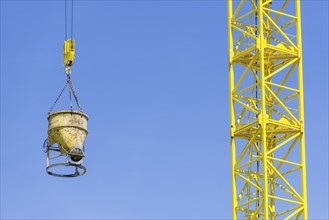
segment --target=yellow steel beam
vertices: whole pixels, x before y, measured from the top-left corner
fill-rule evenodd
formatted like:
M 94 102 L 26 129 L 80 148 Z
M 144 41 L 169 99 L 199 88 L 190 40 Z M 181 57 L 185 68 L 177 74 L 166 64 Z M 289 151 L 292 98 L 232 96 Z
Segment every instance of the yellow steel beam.
M 283 215 L 294 210 L 298 209 L 302 207 L 301 205 L 298 205 L 294 207 L 286 210 L 282 212 L 276 214 L 276 217 L 279 216 Z
M 233 20 L 238 21 L 242 19 L 255 13 L 256 11 L 256 9 L 252 10 L 235 19 Z
M 282 13 L 288 4 L 290 0 L 285 0 L 285 3 L 284 3 L 279 11 L 280 12 Z M 274 18 L 274 20 L 276 23 L 280 17 L 280 14 L 276 14 L 278 15 Z
M 284 13 L 280 11 L 275 10 L 268 8 L 264 8 L 265 11 L 267 11 L 275 13 L 280 15 L 281 17 L 282 15 L 290 18 L 296 19 L 297 17 L 290 14 Z
M 291 173 L 296 171 L 300 169 L 302 167 L 296 167 L 292 169 L 284 172 L 280 174 L 282 174 L 282 176 L 284 176 Z
M 237 202 L 238 204 L 236 197 L 236 183 L 235 168 L 236 152 L 236 148 L 234 136 L 235 128 L 235 116 L 234 109 L 233 92 L 232 92 L 234 88 L 234 75 L 233 58 L 234 54 L 233 49 L 233 38 L 232 21 L 232 12 L 233 8 L 232 4 L 232 0 L 228 0 L 228 37 L 229 43 L 228 47 L 229 55 L 229 74 L 230 102 L 230 130 L 231 136 L 230 140 L 231 146 L 231 171 L 233 175 L 231 176 L 232 188 L 232 218 L 235 220 L 237 219 L 236 210 Z
M 259 19 L 259 36 L 258 40 L 259 42 L 258 49 L 260 52 L 260 60 L 259 58 L 260 66 L 260 86 L 261 94 L 260 98 L 261 102 L 261 113 L 260 123 L 262 131 L 261 132 L 262 140 L 261 144 L 263 153 L 262 158 L 264 180 L 263 187 L 263 197 L 264 205 L 263 210 L 265 218 L 269 218 L 269 208 L 268 200 L 269 202 L 268 181 L 268 170 L 267 165 L 268 167 L 267 158 L 267 139 L 265 138 L 267 134 L 267 126 L 266 121 L 267 123 L 266 105 L 265 84 L 265 75 L 266 77 L 264 61 L 265 57 L 264 51 L 266 42 L 264 39 L 264 31 L 263 8 L 262 1 L 258 1 L 258 11 L 257 11 Z
M 244 5 L 245 1 L 246 0 L 241 0 L 238 6 L 234 12 L 234 13 L 232 17 L 233 19 L 237 17 L 236 16 L 239 12 L 242 6 Z
M 293 143 L 291 144 L 289 148 L 286 152 L 284 156 L 283 155 L 282 160 L 286 160 L 286 159 L 296 144 L 298 140 L 299 139 L 295 139 Z M 280 169 L 283 164 L 283 162 L 280 162 L 276 168 L 278 170 Z
M 261 188 L 254 183 L 249 179 L 248 179 L 239 173 L 237 172 L 235 172 L 235 174 L 245 181 L 250 185 L 254 187 L 260 191 L 261 193 L 263 191 L 262 188 Z
M 261 13 L 265 15 L 265 16 L 271 23 L 276 29 L 286 40 L 290 45 L 296 49 L 298 48 L 296 46 L 287 35 L 272 19 L 269 15 L 266 14 L 268 13 Z
M 284 160 L 277 158 L 269 156 L 268 157 L 269 159 L 281 162 L 288 164 L 289 164 L 300 167 L 303 166 L 299 163 L 296 163 L 291 161 L 285 160 Z
M 267 163 L 272 169 L 280 178 L 286 185 L 294 194 L 292 195 L 297 199 L 299 199 L 302 203 L 303 201 L 303 199 L 300 195 L 289 182 L 288 182 L 286 178 L 284 178 L 282 174 L 275 168 L 273 164 L 269 163 Z
M 251 164 L 256 162 L 260 160 L 262 158 L 259 158 L 254 160 L 248 161 L 248 162 L 241 165 L 237 167 L 236 168 L 236 169 L 240 169 Z
M 302 187 L 302 194 L 304 201 L 304 211 L 303 215 L 304 219 L 308 218 L 307 196 L 306 179 L 306 165 L 305 146 L 305 142 L 304 121 L 304 105 L 303 84 L 303 77 L 302 56 L 302 48 L 301 27 L 301 19 L 300 4 L 300 0 L 296 0 L 295 3 L 296 12 L 297 20 L 296 24 L 297 30 L 297 38 L 298 56 L 299 60 L 298 61 L 298 85 L 300 92 L 299 104 L 300 112 L 301 134 L 302 132 L 300 139 L 300 153 L 301 163 L 303 164 L 301 177 L 302 177 L 301 183 Z
M 256 57 L 257 59 L 258 53 L 258 51 L 254 56 L 252 60 L 250 61 L 248 66 L 243 73 L 239 80 L 236 84 L 233 91 L 234 92 L 238 89 L 241 83 L 250 69 L 252 65 L 255 61 Z
M 296 211 L 292 213 L 288 216 L 284 219 L 286 220 L 291 219 L 291 217 L 292 217 L 298 213 L 302 210 L 304 209 L 304 207 L 300 207 L 300 208 L 296 210 Z
M 254 141 L 256 137 L 259 130 L 259 128 L 256 133 L 249 141 L 243 150 L 240 154 L 238 159 L 237 159 L 235 164 L 234 167 L 239 164 L 242 159 L 245 155 L 245 154 L 249 148 L 250 146 Z
M 285 76 L 283 80 L 280 84 L 283 85 L 285 85 L 286 82 L 290 76 L 292 72 L 297 64 L 297 62 L 295 62 L 291 67 Z M 282 88 L 278 88 L 276 92 L 274 93 L 277 95 L 280 93 L 281 89 Z
M 234 101 L 238 103 L 242 106 L 251 111 L 257 114 L 258 113 L 257 109 L 254 109 L 247 104 L 243 103 L 243 102 L 236 98 L 233 98 Z
M 269 195 L 269 197 L 279 200 L 287 202 L 296 204 L 300 205 L 304 204 L 302 202 L 298 201 L 285 198 L 282 197 Z
M 256 197 L 256 198 L 250 200 L 246 202 L 239 204 L 238 207 L 242 207 L 249 204 L 259 200 L 262 198 L 260 197 L 261 198 Z
M 282 190 L 284 191 L 289 195 L 293 196 L 293 192 L 288 189 L 281 184 L 280 184 L 275 181 L 274 180 L 274 184 Z
M 269 75 L 268 74 L 265 78 L 265 80 L 267 80 L 272 77 L 276 74 L 280 72 L 284 69 L 285 69 L 289 66 L 297 61 L 297 58 L 296 58 L 294 59 L 293 59 L 278 69 L 273 72 Z
M 254 83 L 252 84 L 247 87 L 243 88 L 243 89 L 238 91 L 233 94 L 238 95 L 248 90 L 253 88 L 260 83 Z
M 251 215 L 250 219 L 260 219 L 256 216 L 259 215 L 261 215 L 259 214 L 263 215 L 263 213 L 260 213 L 260 209 L 263 207 L 264 201 L 262 201 L 262 202 L 257 208 L 253 214 Z
M 284 141 L 278 145 L 274 148 L 273 148 L 266 153 L 270 154 L 275 151 L 277 150 L 288 143 L 289 142 L 293 140 L 299 136 L 300 136 L 300 133 L 298 133 L 294 135 Z
M 244 193 L 247 188 L 248 184 L 249 183 L 245 183 L 245 184 L 240 192 L 240 193 L 237 198 L 237 203 L 239 203 L 239 202 L 243 196 Z
M 267 90 L 281 106 L 288 114 L 292 119 L 298 123 L 299 123 L 299 120 L 297 120 L 296 116 L 293 114 L 281 100 L 280 98 L 276 96 L 274 92 L 272 91 L 270 87 L 268 87 L 264 82 L 264 88 L 268 89 Z
M 266 82 L 267 85 L 270 85 L 275 86 L 279 88 L 288 90 L 293 91 L 297 93 L 299 93 L 299 91 L 300 90 L 289 87 L 283 85 L 270 82 Z

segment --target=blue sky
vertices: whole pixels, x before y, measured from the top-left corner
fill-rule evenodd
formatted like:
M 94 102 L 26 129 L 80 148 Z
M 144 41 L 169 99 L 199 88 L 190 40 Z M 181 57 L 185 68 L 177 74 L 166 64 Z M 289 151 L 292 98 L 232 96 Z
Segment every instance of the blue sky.
M 231 181 L 230 170 L 227 35 L 227 13 L 226 1 L 76 1 L 74 8 L 74 36 L 77 46 L 77 54 L 72 77 L 83 108 L 90 118 L 86 149 L 87 157 L 85 161 L 88 171 L 82 178 L 62 179 L 49 176 L 45 173 L 45 156 L 42 150 L 42 144 L 47 135 L 47 112 L 65 82 L 62 64 L 62 44 L 64 40 L 64 1 L 5 1 L 1 0 L 1 219 L 231 219 Z M 302 16 L 304 71 L 308 194 L 310 219 L 328 219 L 328 1 L 302 1 Z M 64 99 L 57 108 L 68 108 Z

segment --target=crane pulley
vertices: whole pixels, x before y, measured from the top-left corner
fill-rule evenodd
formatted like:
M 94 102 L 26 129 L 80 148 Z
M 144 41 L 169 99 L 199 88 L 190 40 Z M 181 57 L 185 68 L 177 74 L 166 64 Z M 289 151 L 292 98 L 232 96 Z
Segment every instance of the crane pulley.
M 74 64 L 75 54 L 75 40 L 71 39 L 66 39 L 68 40 L 64 41 L 63 56 L 63 60 L 65 68 L 66 66 L 65 72 L 68 74 L 67 70 L 70 70 L 70 67 Z

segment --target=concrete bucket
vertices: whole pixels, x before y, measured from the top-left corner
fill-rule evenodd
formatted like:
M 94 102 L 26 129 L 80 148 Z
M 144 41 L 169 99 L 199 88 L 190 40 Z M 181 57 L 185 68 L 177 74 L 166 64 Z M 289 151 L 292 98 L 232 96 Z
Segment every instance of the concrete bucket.
M 53 113 L 48 116 L 48 123 L 49 121 L 48 130 L 48 144 L 52 145 L 57 143 L 60 149 L 61 155 L 69 155 L 73 162 L 77 162 L 81 161 L 84 156 L 84 151 L 83 147 L 84 145 L 85 139 L 88 133 L 87 126 L 88 116 L 81 112 L 66 110 L 58 111 Z

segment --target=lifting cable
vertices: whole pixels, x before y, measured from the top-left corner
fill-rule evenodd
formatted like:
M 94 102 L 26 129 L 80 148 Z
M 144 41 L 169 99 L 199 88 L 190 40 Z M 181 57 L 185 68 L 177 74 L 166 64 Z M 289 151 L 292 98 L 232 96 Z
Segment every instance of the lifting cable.
M 252 24 L 252 16 L 251 19 L 251 25 L 252 25 L 256 28 L 255 33 L 256 38 L 260 37 L 259 36 L 258 27 L 259 29 L 258 20 L 258 16 L 257 9 L 254 14 L 254 24 Z M 250 186 L 251 185 L 248 185 L 247 190 L 247 200 L 251 200 L 250 196 L 252 195 L 258 198 L 259 198 L 260 195 L 260 193 L 259 189 L 256 189 L 256 193 L 251 193 Z M 255 97 L 257 109 L 259 108 L 258 95 L 259 86 L 258 85 L 259 82 L 258 81 L 256 77 L 255 82 Z M 260 172 L 260 163 L 258 159 L 256 162 L 256 173 L 259 174 Z M 254 152 L 252 148 L 249 149 L 249 150 L 249 159 L 251 162 L 253 155 Z M 258 209 L 259 205 L 260 207 L 259 199 L 258 199 L 256 200 L 256 205 L 255 209 Z M 248 167 L 248 172 L 252 172 L 252 165 L 251 163 Z M 257 149 L 256 150 L 256 154 L 257 160 L 259 157 L 259 153 Z M 259 114 L 257 113 L 255 115 L 257 121 L 259 117 Z M 256 8 L 258 4 L 258 0 L 255 0 Z M 259 150 L 259 144 L 260 143 L 256 142 L 257 147 Z M 258 76 L 258 71 L 256 68 L 256 76 Z M 254 64 L 256 65 L 260 63 L 256 61 Z M 246 214 L 245 218 L 246 217 L 250 217 L 251 216 Z M 260 218 L 260 216 L 258 213 L 258 218 Z M 248 210 L 249 208 L 249 203 L 248 205 Z M 257 54 L 256 52 L 255 56 Z
M 258 14 L 256 9 L 255 16 L 255 23 L 256 29 L 255 33 L 256 35 L 256 39 L 258 36 Z M 257 79 L 255 79 L 256 85 L 255 93 L 256 103 L 257 109 L 258 107 L 258 83 Z M 260 172 L 260 163 L 258 159 L 256 163 L 257 170 L 257 174 L 261 173 Z M 257 198 L 259 198 L 260 194 L 260 192 L 257 188 L 257 195 L 256 193 Z M 259 201 L 260 200 L 257 200 L 256 204 L 257 208 L 258 208 L 260 204 Z M 257 160 L 259 156 L 259 152 L 257 151 L 256 150 L 257 158 Z M 256 6 L 258 5 L 258 0 L 255 0 Z M 257 121 L 259 116 L 257 113 L 256 116 Z M 256 68 L 256 74 L 258 77 L 258 72 Z M 259 145 L 257 141 L 258 150 L 259 149 Z M 261 215 L 258 215 L 258 219 L 260 216 Z
M 70 75 L 67 75 L 67 80 L 63 88 L 57 97 L 49 111 L 48 114 L 50 114 L 59 100 L 63 93 L 69 84 L 69 92 L 70 106 L 70 110 L 73 110 L 72 99 L 71 94 L 73 94 L 74 99 L 80 111 L 83 112 L 83 108 L 81 106 L 75 91 L 73 85 Z
M 67 13 L 67 0 L 65 0 L 64 6 L 65 14 L 65 40 L 69 39 L 68 38 L 68 21 L 67 16 L 68 18 Z M 70 24 L 71 30 L 71 39 L 73 39 L 73 0 L 71 0 L 71 26 Z
M 83 110 L 79 102 L 78 98 L 74 89 L 73 84 L 71 77 L 71 73 L 72 73 L 71 67 L 74 63 L 75 43 L 73 39 L 73 0 L 71 0 L 71 18 L 70 33 L 70 37 L 68 40 L 68 27 L 67 4 L 67 0 L 65 0 L 65 4 L 64 8 L 65 12 L 65 32 L 64 53 L 64 59 L 65 73 L 67 77 L 66 82 L 63 88 L 56 99 L 49 111 L 48 114 L 50 114 L 59 100 L 63 93 L 65 89 L 69 86 L 69 92 L 70 110 L 73 111 L 72 98 L 72 94 L 73 96 L 75 101 L 81 113 Z

